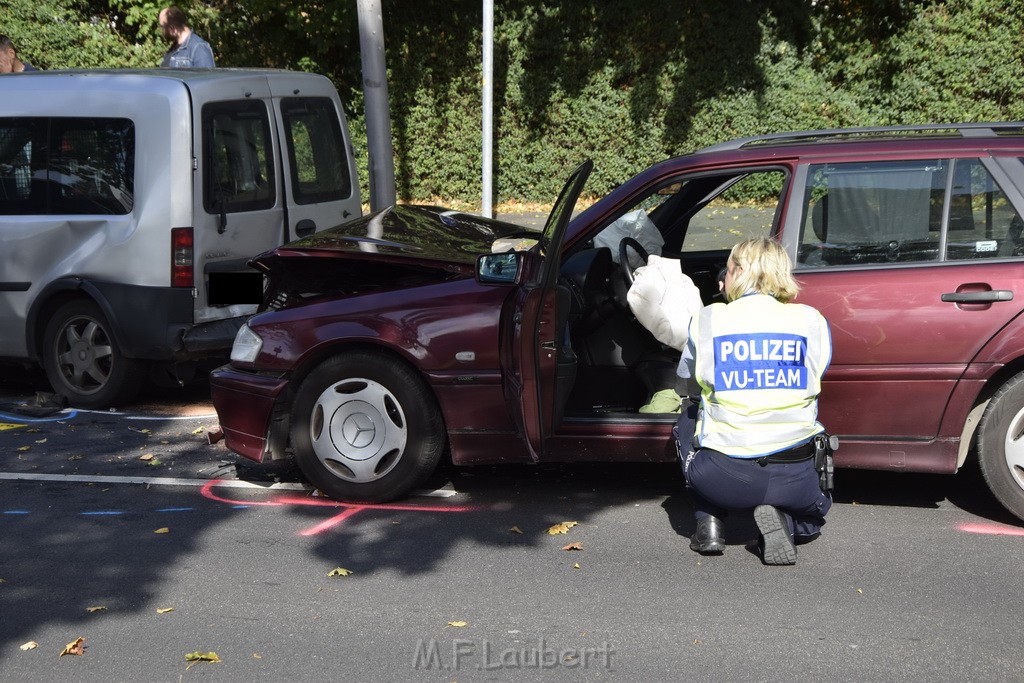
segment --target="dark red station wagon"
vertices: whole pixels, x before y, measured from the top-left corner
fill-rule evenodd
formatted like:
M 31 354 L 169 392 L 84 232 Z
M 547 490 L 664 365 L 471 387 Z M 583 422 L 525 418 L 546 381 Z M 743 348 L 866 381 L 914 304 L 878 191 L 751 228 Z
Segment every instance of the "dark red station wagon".
M 803 288 L 798 300 L 818 308 L 831 324 L 834 352 L 820 401 L 820 421 L 842 441 L 835 460 L 839 467 L 953 473 L 975 454 L 996 499 L 1024 519 L 1024 123 L 947 125 L 799 132 L 732 141 L 656 164 L 571 219 L 591 165 L 587 161 L 572 174 L 541 234 L 497 221 L 430 207 L 396 206 L 280 247 L 254 260 L 269 282 L 263 307 L 237 335 L 230 363 L 212 374 L 212 393 L 229 449 L 254 460 L 293 456 L 312 484 L 338 499 L 380 501 L 401 497 L 422 482 L 444 456 L 459 464 L 574 460 L 671 461 L 676 457 L 670 434 L 677 415 L 639 411 L 655 391 L 673 386 L 678 352 L 662 345 L 636 320 L 625 301 L 635 247 L 608 241 L 623 217 L 645 216 L 654 227 L 661 256 L 676 259 L 709 304 L 731 245 L 750 235 L 775 235 L 790 253 Z

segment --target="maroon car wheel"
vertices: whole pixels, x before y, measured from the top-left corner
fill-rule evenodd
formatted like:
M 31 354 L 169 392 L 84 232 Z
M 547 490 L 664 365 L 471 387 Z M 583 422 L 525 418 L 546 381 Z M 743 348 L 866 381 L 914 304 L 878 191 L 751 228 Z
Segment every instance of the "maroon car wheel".
M 986 409 L 979 427 L 980 432 L 978 450 L 979 463 L 986 482 L 994 495 L 1004 507 L 1018 517 L 1024 520 L 1024 372 L 1013 377 L 995 393 Z
M 426 479 L 436 467 L 445 446 L 444 431 L 439 409 L 429 389 L 419 375 L 399 359 L 375 352 L 353 352 L 331 358 L 312 370 L 301 383 L 293 404 L 291 440 L 297 463 L 308 479 L 324 493 L 337 500 L 381 502 L 395 499 L 407 494 Z

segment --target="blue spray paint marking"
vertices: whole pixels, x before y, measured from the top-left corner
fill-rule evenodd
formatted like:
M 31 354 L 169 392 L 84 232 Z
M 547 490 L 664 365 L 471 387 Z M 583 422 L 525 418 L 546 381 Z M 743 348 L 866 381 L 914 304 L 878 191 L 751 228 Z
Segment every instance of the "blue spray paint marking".
M 115 515 L 119 515 L 124 514 L 124 511 L 114 510 L 112 511 L 90 511 L 80 512 L 79 515 L 94 516 Z
M 26 515 L 31 513 L 27 510 L 8 510 L 3 512 L 3 514 L 12 515 Z
M 156 512 L 176 512 L 191 511 L 195 508 L 189 507 L 180 507 L 176 508 L 165 508 L 156 510 Z
M 54 416 L 42 418 L 31 418 L 21 415 L 17 415 L 0 412 L 0 417 L 6 421 L 25 423 L 39 423 L 52 422 L 71 419 L 75 418 L 78 414 L 78 410 L 72 410 L 65 413 L 61 413 Z

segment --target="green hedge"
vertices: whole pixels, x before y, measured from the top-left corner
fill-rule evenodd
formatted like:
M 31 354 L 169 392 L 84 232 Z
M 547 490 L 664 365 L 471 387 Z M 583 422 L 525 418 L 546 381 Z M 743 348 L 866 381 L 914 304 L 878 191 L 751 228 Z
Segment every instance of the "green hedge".
M 1023 119 L 1024 115 L 1024 1 L 964 0 L 946 2 L 893 0 L 731 0 L 669 3 L 645 0 L 502 0 L 495 2 L 495 202 L 551 202 L 569 168 L 588 156 L 597 164 L 587 191 L 597 197 L 651 163 L 734 137 L 789 130 L 885 124 Z M 481 0 L 382 0 L 399 196 L 405 200 L 479 203 L 481 181 Z M 220 66 L 275 66 L 317 71 L 332 76 L 346 101 L 360 162 L 364 194 L 368 197 L 357 17 L 355 0 L 242 0 L 232 3 L 183 0 L 196 30 L 212 42 Z M 162 3 L 125 0 L 3 0 L 0 30 L 15 37 L 27 58 L 41 67 L 154 65 L 163 49 L 156 31 L 156 13 Z

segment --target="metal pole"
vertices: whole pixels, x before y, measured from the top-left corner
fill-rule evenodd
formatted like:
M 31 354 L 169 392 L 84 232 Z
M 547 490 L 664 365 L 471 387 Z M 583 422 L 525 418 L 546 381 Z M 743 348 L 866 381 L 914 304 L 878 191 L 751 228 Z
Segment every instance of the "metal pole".
M 493 120 L 492 116 L 493 104 L 493 25 L 494 19 L 493 0 L 483 0 L 483 34 L 482 38 L 483 48 L 482 83 L 483 87 L 482 162 L 482 199 L 481 214 L 486 217 L 493 217 L 492 204 L 492 156 Z
M 395 205 L 396 197 L 394 162 L 385 59 L 381 5 L 380 0 L 357 0 L 366 125 L 367 131 L 371 212 Z

